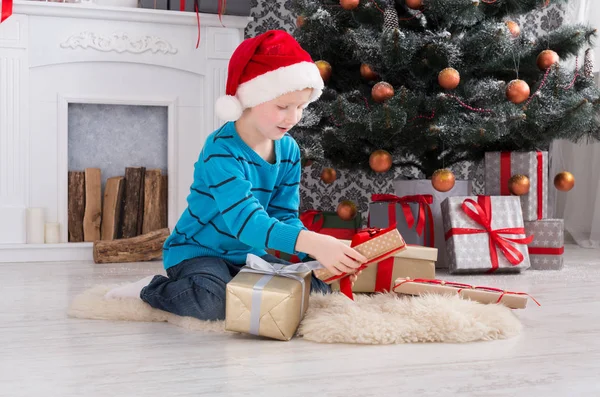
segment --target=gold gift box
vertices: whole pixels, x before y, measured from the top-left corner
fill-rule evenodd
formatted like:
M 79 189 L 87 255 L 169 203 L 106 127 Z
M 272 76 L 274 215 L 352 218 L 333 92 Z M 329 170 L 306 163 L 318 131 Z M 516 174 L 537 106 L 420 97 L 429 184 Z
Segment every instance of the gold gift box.
M 383 260 L 400 252 L 406 249 L 406 244 L 397 229 L 393 228 L 380 234 L 376 237 L 357 245 L 352 248 L 367 258 L 366 268 L 363 272 L 377 262 L 373 260 L 379 257 L 378 261 Z M 331 284 L 345 276 L 343 275 L 335 276 L 325 268 L 315 270 L 315 276 L 326 283 Z M 347 240 L 340 240 L 350 245 L 352 243 Z
M 405 278 L 398 278 L 395 283 L 394 292 L 402 294 L 414 295 L 435 294 L 450 296 L 455 295 L 485 304 L 501 303 L 506 306 L 513 309 L 524 309 L 530 296 L 524 293 L 504 291 L 483 287 L 475 287 L 465 284 L 454 283 L 437 280 L 430 282 L 415 280 L 408 280 Z
M 394 254 L 392 275 L 388 291 L 392 291 L 396 279 L 408 277 L 415 279 L 419 278 L 426 279 L 431 279 L 435 278 L 435 266 L 438 250 L 435 248 L 420 246 L 407 245 L 405 250 Z M 352 292 L 375 292 L 378 263 L 364 269 L 353 285 Z M 331 284 L 332 290 L 339 290 L 339 280 Z M 342 240 L 346 244 L 350 245 L 350 241 Z
M 308 307 L 311 284 L 311 270 L 295 274 L 305 281 L 302 283 L 296 279 L 275 275 L 270 275 L 246 272 L 240 272 L 226 285 L 226 309 L 225 330 L 251 334 L 282 340 L 290 340 L 294 335 Z M 257 291 L 256 285 L 266 282 L 261 289 Z

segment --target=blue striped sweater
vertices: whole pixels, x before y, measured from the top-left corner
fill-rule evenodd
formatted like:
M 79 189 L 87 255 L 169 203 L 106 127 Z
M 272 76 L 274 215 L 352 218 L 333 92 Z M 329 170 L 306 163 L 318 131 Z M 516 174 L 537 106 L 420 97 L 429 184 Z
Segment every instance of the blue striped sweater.
M 295 140 L 288 133 L 274 144 L 276 162 L 272 164 L 263 159 L 241 139 L 236 130 L 234 122 L 228 122 L 208 137 L 194 168 L 194 179 L 187 200 L 187 206 L 163 247 L 163 258 L 165 270 L 189 258 L 207 256 L 223 258 L 236 264 L 244 264 L 248 253 L 263 256 L 268 248 L 296 254 L 295 245 L 299 233 L 304 227 L 298 217 L 299 199 L 299 186 L 301 173 L 300 150 Z

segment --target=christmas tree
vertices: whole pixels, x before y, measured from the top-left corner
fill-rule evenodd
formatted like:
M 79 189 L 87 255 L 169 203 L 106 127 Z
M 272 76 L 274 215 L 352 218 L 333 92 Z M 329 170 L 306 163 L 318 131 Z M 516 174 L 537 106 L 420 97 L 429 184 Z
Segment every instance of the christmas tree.
M 436 170 L 463 161 L 481 160 L 485 152 L 505 150 L 546 150 L 553 139 L 600 140 L 600 92 L 595 85 L 587 52 L 584 63 L 578 57 L 575 67 L 566 67 L 564 61 L 573 59 L 591 45 L 597 33 L 593 27 L 578 25 L 564 26 L 538 39 L 514 22 L 517 16 L 561 0 L 292 0 L 292 7 L 298 16 L 295 37 L 317 62 L 326 85 L 321 99 L 306 110 L 302 120 L 293 133 L 302 149 L 304 159 L 322 161 L 345 169 L 370 168 L 378 172 L 386 172 L 392 167 L 415 167 L 429 178 Z

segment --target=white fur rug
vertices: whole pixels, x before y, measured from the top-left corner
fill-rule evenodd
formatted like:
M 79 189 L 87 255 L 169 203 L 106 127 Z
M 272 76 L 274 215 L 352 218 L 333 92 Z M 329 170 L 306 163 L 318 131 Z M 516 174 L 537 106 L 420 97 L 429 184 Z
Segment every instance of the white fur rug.
M 298 336 L 311 341 L 323 343 L 385 344 L 428 342 L 444 342 L 451 343 L 506 339 L 518 335 L 522 327 L 520 322 L 511 310 L 502 305 L 486 305 L 456 297 L 446 297 L 435 295 L 417 297 L 399 296 L 395 294 L 355 295 L 355 302 L 340 294 L 323 295 L 313 294 L 310 299 L 310 306 L 298 330 Z M 166 322 L 195 331 L 226 332 L 222 321 L 203 321 L 188 317 L 182 317 L 152 308 L 143 301 L 134 299 L 104 299 L 103 295 L 116 285 L 100 285 L 85 291 L 74 299 L 68 311 L 68 316 L 88 319 Z

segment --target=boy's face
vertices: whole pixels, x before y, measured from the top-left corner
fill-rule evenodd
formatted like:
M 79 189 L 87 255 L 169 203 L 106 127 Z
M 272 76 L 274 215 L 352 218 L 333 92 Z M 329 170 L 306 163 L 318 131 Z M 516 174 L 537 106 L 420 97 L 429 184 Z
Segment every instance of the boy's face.
M 271 140 L 278 140 L 282 138 L 284 134 L 300 121 L 304 109 L 308 104 L 313 89 L 309 88 L 302 90 L 294 91 L 279 97 L 275 99 L 256 106 L 250 109 L 251 118 L 256 129 L 262 136 Z

